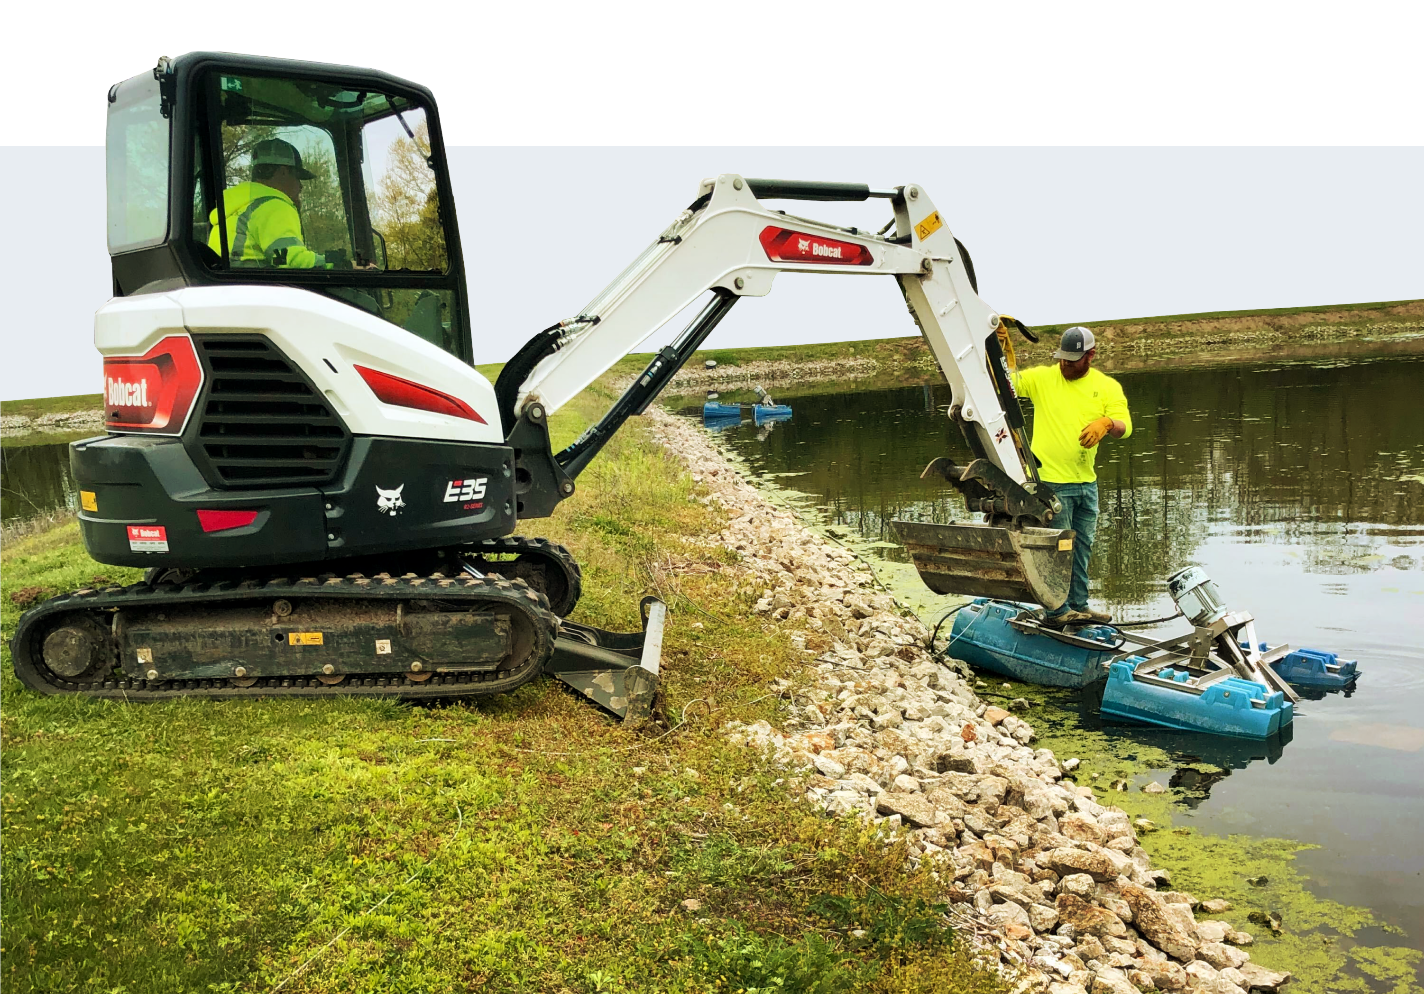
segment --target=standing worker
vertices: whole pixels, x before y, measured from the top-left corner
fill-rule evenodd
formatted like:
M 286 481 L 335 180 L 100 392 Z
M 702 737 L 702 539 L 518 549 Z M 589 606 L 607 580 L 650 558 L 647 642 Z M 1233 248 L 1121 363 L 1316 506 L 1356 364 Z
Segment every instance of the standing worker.
M 1053 527 L 1075 530 L 1072 573 L 1067 603 L 1045 617 L 1044 624 L 1058 629 L 1071 624 L 1110 623 L 1111 615 L 1088 609 L 1088 569 L 1099 511 L 1095 466 L 1096 449 L 1104 437 L 1123 438 L 1132 432 L 1131 420 L 1124 393 L 1118 381 L 1091 366 L 1095 353 L 1095 337 L 1087 327 L 1068 327 L 1053 357 L 1058 363 L 1024 370 L 1015 375 L 1015 386 L 1020 395 L 1033 401 L 1035 414 L 1031 451 L 1040 460 L 1039 480 L 1059 498 L 1063 509 L 1051 522 Z M 1000 329 L 1001 341 L 1007 338 L 1004 328 Z

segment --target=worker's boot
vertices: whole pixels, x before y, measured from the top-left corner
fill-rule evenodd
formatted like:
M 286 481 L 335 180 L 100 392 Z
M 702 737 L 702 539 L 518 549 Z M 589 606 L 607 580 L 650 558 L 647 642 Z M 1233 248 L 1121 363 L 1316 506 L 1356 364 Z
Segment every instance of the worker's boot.
M 1112 620 L 1112 615 L 1108 613 L 1089 609 L 1083 613 L 1089 617 L 1092 623 L 1099 624 L 1109 624 Z
M 1092 623 L 1093 619 L 1089 613 L 1071 610 L 1055 615 L 1046 616 L 1040 623 L 1043 627 L 1059 630 L 1072 626 L 1080 626 Z

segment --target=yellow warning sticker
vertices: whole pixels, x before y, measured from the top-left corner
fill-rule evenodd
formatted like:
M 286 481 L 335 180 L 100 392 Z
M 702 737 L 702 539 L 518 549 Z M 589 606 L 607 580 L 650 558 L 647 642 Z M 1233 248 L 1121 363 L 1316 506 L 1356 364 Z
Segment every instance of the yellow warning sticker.
M 293 646 L 314 645 L 324 645 L 323 633 L 319 632 L 290 632 L 288 636 L 288 643 Z
M 81 508 L 85 511 L 97 512 L 97 502 L 96 493 L 91 491 L 81 490 L 80 495 Z
M 1058 551 L 1070 551 L 1073 547 L 1073 538 L 1067 538 L 1058 540 Z
M 916 225 L 915 230 L 918 238 L 922 241 L 926 239 L 943 226 L 943 221 L 937 210 Z

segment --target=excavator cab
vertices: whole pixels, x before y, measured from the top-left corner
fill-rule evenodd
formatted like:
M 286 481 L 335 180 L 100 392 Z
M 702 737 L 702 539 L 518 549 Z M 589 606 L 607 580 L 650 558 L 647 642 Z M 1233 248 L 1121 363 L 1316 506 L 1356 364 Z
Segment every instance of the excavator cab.
M 468 307 L 448 173 L 435 101 L 424 87 L 370 70 L 212 53 L 192 53 L 118 84 L 109 93 L 107 152 L 109 243 L 116 297 L 200 285 L 287 285 L 315 291 L 366 311 L 469 363 L 472 359 Z

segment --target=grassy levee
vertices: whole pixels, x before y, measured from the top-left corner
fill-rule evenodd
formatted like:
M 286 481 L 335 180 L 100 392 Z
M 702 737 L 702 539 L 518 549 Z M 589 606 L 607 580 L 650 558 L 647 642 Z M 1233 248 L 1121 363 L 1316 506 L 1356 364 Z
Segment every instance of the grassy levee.
M 573 618 L 604 627 L 636 627 L 639 596 L 659 592 L 672 606 L 664 653 L 665 712 L 676 729 L 655 740 L 635 735 L 549 681 L 495 699 L 426 708 L 363 700 L 180 701 L 145 706 L 38 696 L 18 684 L 3 649 L 3 945 L 0 971 L 6 991 L 160 992 L 317 991 L 685 991 L 1000 990 L 1000 980 L 971 966 L 966 950 L 933 926 L 934 881 L 904 870 L 904 848 L 790 802 L 777 774 L 749 750 L 728 746 L 715 728 L 726 719 L 774 718 L 779 705 L 766 682 L 797 671 L 783 634 L 751 614 L 752 597 L 725 568 L 731 554 L 700 539 L 717 530 L 720 514 L 635 420 L 580 479 L 580 492 L 536 531 L 569 545 L 584 566 L 585 595 Z M 4 635 L 8 641 L 21 610 L 10 595 L 34 586 L 47 593 L 138 578 L 138 570 L 101 566 L 85 556 L 74 522 L 7 542 L 0 559 Z M 571 440 L 612 396 L 601 387 L 554 419 L 559 440 Z
M 65 413 L 84 410 L 97 410 L 103 405 L 103 394 L 91 394 L 29 399 L 0 401 L 0 415 L 7 416 L 15 415 L 34 418 L 53 413 Z
M 1033 326 L 1042 341 L 1036 346 L 1014 334 L 1014 344 L 1021 366 L 1048 362 L 1064 328 L 1083 323 L 1094 330 L 1098 343 L 1098 363 L 1108 369 L 1126 369 L 1178 361 L 1184 357 L 1211 362 L 1228 362 L 1269 353 L 1277 355 L 1296 350 L 1309 353 L 1366 340 L 1374 342 L 1424 335 L 1424 300 L 1397 301 L 1091 321 Z M 797 368 L 819 363 L 827 367 L 825 379 L 842 380 L 853 374 L 859 383 L 871 386 L 937 381 L 941 378 L 933 358 L 920 336 L 831 343 L 703 350 L 696 353 L 670 389 L 675 392 L 698 381 L 704 361 L 714 360 L 722 367 L 752 367 L 775 383 L 778 367 L 785 367 L 787 378 L 800 381 Z M 645 368 L 652 354 L 626 356 L 614 369 L 614 375 L 626 379 Z M 872 367 L 861 366 L 852 374 L 834 369 L 835 364 L 868 359 Z

